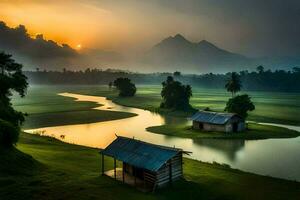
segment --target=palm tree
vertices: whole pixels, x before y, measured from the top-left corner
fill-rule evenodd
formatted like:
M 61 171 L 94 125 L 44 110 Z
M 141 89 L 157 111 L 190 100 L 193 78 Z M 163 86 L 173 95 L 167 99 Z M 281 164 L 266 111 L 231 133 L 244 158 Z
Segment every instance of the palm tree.
M 226 90 L 232 93 L 232 97 L 239 91 L 240 91 L 242 86 L 241 83 L 239 75 L 235 72 L 232 72 L 231 75 L 230 80 L 229 78 L 225 86 Z

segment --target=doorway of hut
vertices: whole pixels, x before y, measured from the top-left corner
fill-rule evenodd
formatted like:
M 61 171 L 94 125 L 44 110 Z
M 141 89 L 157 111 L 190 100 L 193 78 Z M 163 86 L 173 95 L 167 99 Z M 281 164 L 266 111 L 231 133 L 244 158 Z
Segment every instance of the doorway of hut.
M 233 123 L 232 126 L 232 132 L 238 132 L 238 123 Z
M 149 182 L 150 181 L 145 180 L 145 172 L 143 169 L 135 167 L 127 163 L 123 162 L 122 161 L 122 166 L 117 167 L 116 162 L 114 162 L 114 169 L 103 172 L 102 171 L 103 174 L 122 182 L 129 185 L 133 186 L 139 190 L 145 192 L 151 192 L 155 189 L 153 183 Z
M 199 125 L 198 125 L 200 130 L 202 130 L 204 127 L 203 123 L 200 123 L 199 121 Z
M 126 163 L 123 163 L 123 168 L 124 172 L 136 177 L 142 180 L 144 180 L 144 170 L 136 167 L 134 167 Z

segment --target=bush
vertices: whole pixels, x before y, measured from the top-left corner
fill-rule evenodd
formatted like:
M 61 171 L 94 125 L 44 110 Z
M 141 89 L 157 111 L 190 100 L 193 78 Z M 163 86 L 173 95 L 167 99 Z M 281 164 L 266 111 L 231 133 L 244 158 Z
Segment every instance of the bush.
M 115 87 L 119 90 L 119 96 L 124 97 L 130 97 L 134 96 L 136 92 L 136 88 L 135 84 L 132 83 L 130 79 L 126 78 L 118 78 L 113 82 L 115 83 L 113 83 Z
M 190 98 L 192 95 L 192 90 L 190 86 L 188 85 L 184 85 L 180 82 L 173 79 L 174 78 L 170 76 L 166 78 L 168 79 L 162 83 L 163 89 L 162 87 L 161 95 L 163 99 L 163 101 L 160 105 L 161 108 L 173 109 L 178 110 L 182 110 L 187 111 L 192 109 L 189 103 Z
M 232 112 L 230 113 L 235 113 L 242 117 L 242 118 L 246 119 L 248 115 L 248 111 L 251 111 L 255 110 L 255 106 L 251 100 L 251 98 L 246 94 L 242 95 L 239 95 L 229 99 L 226 105 L 225 111 Z
M 20 131 L 19 127 L 15 126 L 11 123 L 7 121 L 0 119 L 0 145 L 3 146 L 11 146 L 17 143 L 19 136 Z

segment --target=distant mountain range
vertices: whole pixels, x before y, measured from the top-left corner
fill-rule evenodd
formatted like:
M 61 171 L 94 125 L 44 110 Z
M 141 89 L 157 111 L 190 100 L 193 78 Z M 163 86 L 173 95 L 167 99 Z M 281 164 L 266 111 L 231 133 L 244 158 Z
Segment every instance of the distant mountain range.
M 8 27 L 5 23 L 0 21 L 0 51 L 4 51 L 13 55 L 14 59 L 23 64 L 26 70 L 30 69 L 33 70 L 37 68 L 51 70 L 60 70 L 64 68 L 76 70 L 83 69 L 88 67 L 107 68 L 111 68 L 127 70 L 143 72 L 173 72 L 177 70 L 186 73 L 224 73 L 232 71 L 250 70 L 255 69 L 258 65 L 262 65 L 268 69 L 289 69 L 300 66 L 300 56 L 296 57 L 279 57 L 251 58 L 235 53 L 224 50 L 205 40 L 196 43 L 189 41 L 179 34 L 167 38 L 155 45 L 147 51 L 138 53 L 129 51 L 123 54 L 116 52 L 100 50 L 101 49 L 86 49 L 76 50 L 66 44 L 59 44 L 54 41 L 45 39 L 41 33 L 34 38 L 29 35 L 25 26 L 21 25 L 14 28 Z
M 190 72 L 212 72 L 223 73 L 231 71 L 249 70 L 254 69 L 259 65 L 275 68 L 284 68 L 288 67 L 291 68 L 296 65 L 300 65 L 300 59 L 292 58 L 249 58 L 240 54 L 230 52 L 220 48 L 213 44 L 205 40 L 195 43 L 188 40 L 178 33 L 177 35 L 166 38 L 154 46 L 143 56 L 142 61 L 145 64 L 149 65 L 155 71 L 161 69 L 168 71 L 180 70 Z

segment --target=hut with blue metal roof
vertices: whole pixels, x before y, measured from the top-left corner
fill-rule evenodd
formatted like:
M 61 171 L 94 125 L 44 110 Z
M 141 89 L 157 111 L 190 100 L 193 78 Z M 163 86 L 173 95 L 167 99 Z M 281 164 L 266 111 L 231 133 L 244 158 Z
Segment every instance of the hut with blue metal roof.
M 227 133 L 232 132 L 237 132 L 244 131 L 246 128 L 245 120 L 237 114 L 233 113 L 209 112 L 211 111 L 199 111 L 190 118 L 193 122 L 193 129 L 200 130 L 208 131 L 227 132 Z
M 102 174 L 107 174 L 104 170 L 105 166 L 104 160 L 104 156 L 108 156 L 114 158 L 114 168 L 111 174 L 115 179 L 119 179 L 126 183 L 130 183 L 130 180 L 136 186 L 141 182 L 144 187 L 146 185 L 154 190 L 156 187 L 161 187 L 178 179 L 183 176 L 183 162 L 182 157 L 183 153 L 188 153 L 181 149 L 157 145 L 134 139 L 120 136 L 118 136 L 115 140 L 99 153 L 102 155 Z M 121 169 L 117 170 L 116 161 L 121 161 L 122 165 Z

